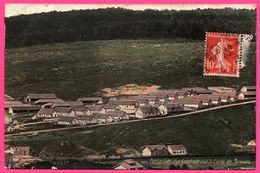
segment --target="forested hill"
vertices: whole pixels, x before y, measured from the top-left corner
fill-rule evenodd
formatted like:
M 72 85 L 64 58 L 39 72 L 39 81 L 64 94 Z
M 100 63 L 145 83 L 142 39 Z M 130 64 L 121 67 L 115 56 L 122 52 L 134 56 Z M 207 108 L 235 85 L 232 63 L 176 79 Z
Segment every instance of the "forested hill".
M 108 9 L 85 10 L 62 12 L 53 12 L 28 15 L 24 15 L 6 18 L 6 48 L 52 43 L 79 41 L 92 40 L 130 39 L 145 39 L 178 38 L 203 40 L 206 31 L 216 32 L 239 33 L 247 33 L 254 34 L 255 30 L 256 10 L 236 10 L 228 8 L 216 10 L 211 9 L 186 11 L 165 10 L 161 11 L 155 10 L 136 11 L 119 8 L 106 8 Z

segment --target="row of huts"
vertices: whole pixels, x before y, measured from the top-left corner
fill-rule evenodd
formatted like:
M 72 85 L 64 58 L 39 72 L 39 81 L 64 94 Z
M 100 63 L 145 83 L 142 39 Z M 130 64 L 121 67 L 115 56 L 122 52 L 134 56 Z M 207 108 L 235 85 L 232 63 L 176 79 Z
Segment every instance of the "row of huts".
M 36 116 L 40 118 L 49 119 L 55 118 L 58 119 L 58 124 L 71 125 L 82 125 L 115 122 L 124 120 L 128 120 L 131 118 L 144 118 L 160 116 L 164 116 L 170 113 L 175 112 L 192 110 L 196 109 L 200 109 L 207 106 L 212 106 L 235 101 L 239 99 L 255 98 L 250 96 L 255 92 L 255 86 L 244 86 L 238 95 L 235 91 L 228 91 L 210 90 L 202 87 L 184 88 L 180 89 L 160 90 L 149 94 L 127 95 L 122 95 L 115 97 L 106 98 L 98 97 L 92 97 L 80 98 L 75 101 L 65 101 L 59 98 L 54 94 L 29 94 L 25 97 L 24 102 L 17 101 L 9 96 L 5 95 L 5 108 L 9 113 L 22 112 L 36 112 Z M 251 95 L 247 97 L 246 93 Z
M 96 98 L 82 98 L 67 105 L 64 104 L 66 103 L 60 104 L 55 103 L 50 106 L 49 104 L 47 109 L 46 106 L 46 102 L 42 109 L 36 114 L 38 117 L 53 118 L 58 118 L 58 124 L 71 125 L 83 125 L 101 123 L 107 123 L 130 119 L 132 117 L 139 118 L 143 118 L 159 116 L 164 116 L 171 112 L 178 111 L 182 111 L 187 107 L 195 109 L 198 109 L 212 104 L 211 98 L 205 95 L 205 97 L 202 95 L 196 95 L 195 96 L 195 91 L 177 90 L 169 90 L 156 93 L 136 95 L 115 97 L 109 99 L 105 104 L 103 100 Z M 197 89 L 196 94 L 199 91 L 204 94 L 210 94 L 211 92 L 206 89 Z M 219 100 L 218 99 L 218 104 L 220 103 L 222 97 L 216 96 Z M 228 96 L 225 95 L 225 103 Z M 232 96 L 233 100 L 235 100 L 235 96 Z M 40 101 L 35 101 L 36 105 Z M 81 102 L 76 105 L 75 102 Z

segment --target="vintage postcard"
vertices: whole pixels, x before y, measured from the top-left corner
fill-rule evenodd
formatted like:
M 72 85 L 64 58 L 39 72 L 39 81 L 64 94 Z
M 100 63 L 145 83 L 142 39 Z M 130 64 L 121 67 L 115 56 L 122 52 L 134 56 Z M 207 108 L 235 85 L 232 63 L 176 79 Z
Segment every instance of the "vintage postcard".
M 62 170 L 66 169 L 99 170 L 256 170 L 256 16 L 256 4 L 84 4 L 15 4 L 9 3 L 4 5 L 5 11 L 5 37 L 4 60 L 5 75 L 4 106 L 4 170 L 31 169 Z

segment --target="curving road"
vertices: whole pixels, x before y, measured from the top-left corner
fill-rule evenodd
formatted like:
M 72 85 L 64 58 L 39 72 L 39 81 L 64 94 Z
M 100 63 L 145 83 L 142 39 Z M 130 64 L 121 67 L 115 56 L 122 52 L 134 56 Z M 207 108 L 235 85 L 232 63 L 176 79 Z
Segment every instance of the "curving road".
M 229 104 L 225 105 L 216 106 L 216 107 L 207 108 L 200 110 L 184 113 L 165 116 L 152 118 L 146 119 L 129 120 L 127 121 L 115 122 L 104 124 L 100 124 L 84 126 L 77 126 L 61 128 L 50 129 L 38 130 L 32 131 L 20 132 L 12 134 L 5 135 L 5 137 L 17 136 L 35 134 L 42 133 L 46 133 L 51 132 L 68 130 L 75 129 L 81 129 L 94 127 L 107 126 L 119 124 L 134 123 L 134 122 L 149 121 L 164 119 L 168 119 L 173 118 L 182 117 L 190 115 L 195 115 L 201 113 L 210 111 L 215 110 L 232 107 L 249 104 L 256 103 L 256 100 L 250 100 L 252 101 L 247 101 L 236 103 Z

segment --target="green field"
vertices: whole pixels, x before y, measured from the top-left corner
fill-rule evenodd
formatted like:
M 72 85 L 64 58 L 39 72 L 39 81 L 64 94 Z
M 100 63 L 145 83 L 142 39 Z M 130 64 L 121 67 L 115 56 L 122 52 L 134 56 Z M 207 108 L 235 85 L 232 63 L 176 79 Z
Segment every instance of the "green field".
M 192 86 L 211 86 L 218 85 L 238 88 L 243 85 L 255 84 L 255 43 L 252 44 L 248 60 L 248 67 L 242 69 L 240 78 L 206 77 L 202 77 L 203 66 L 204 46 L 204 42 L 187 42 L 179 40 L 111 40 L 107 41 L 95 41 L 79 42 L 63 44 L 54 44 L 28 47 L 11 49 L 7 49 L 5 53 L 5 93 L 20 99 L 28 93 L 39 92 L 54 92 L 60 97 L 64 99 L 75 99 L 80 97 L 93 95 L 97 91 L 103 88 L 112 87 L 117 87 L 122 85 L 131 83 L 142 84 L 153 84 L 162 86 L 164 88 L 176 88 Z
M 255 85 L 255 43 L 252 44 L 248 58 L 247 66 L 241 70 L 240 78 L 202 77 L 203 66 L 204 42 L 188 42 L 172 40 L 111 40 L 109 41 L 94 41 L 46 45 L 10 49 L 6 49 L 5 68 L 5 93 L 18 99 L 22 99 L 27 93 L 39 92 L 53 92 L 63 99 L 74 99 L 91 95 L 103 88 L 120 86 L 125 84 L 134 83 L 141 85 L 155 84 L 167 88 L 177 88 L 193 86 L 224 86 L 238 88 L 244 85 Z M 83 157 L 94 152 L 100 155 L 117 155 L 116 149 L 122 148 L 141 152 L 143 146 L 149 144 L 184 144 L 191 155 L 226 155 L 232 153 L 230 143 L 245 144 L 250 140 L 255 138 L 255 105 L 252 104 L 202 113 L 198 115 L 178 118 L 126 124 L 120 124 L 111 126 L 52 133 L 31 137 L 24 136 L 13 138 L 8 143 L 14 145 L 29 145 L 36 156 L 44 149 L 51 155 L 59 155 L 64 152 L 68 156 Z M 156 163 L 151 160 L 152 167 L 157 168 Z M 166 168 L 170 165 L 166 162 L 161 166 Z M 69 146 L 62 144 L 67 141 Z

